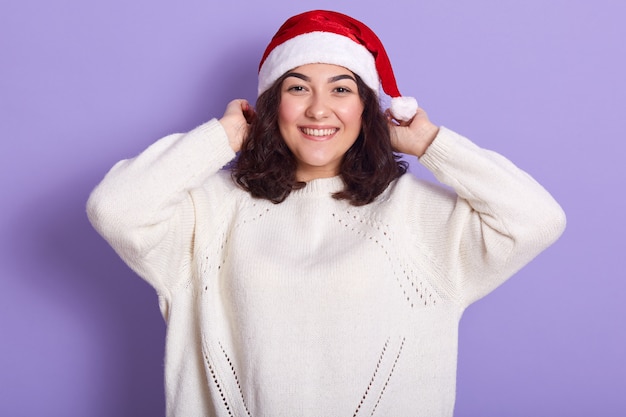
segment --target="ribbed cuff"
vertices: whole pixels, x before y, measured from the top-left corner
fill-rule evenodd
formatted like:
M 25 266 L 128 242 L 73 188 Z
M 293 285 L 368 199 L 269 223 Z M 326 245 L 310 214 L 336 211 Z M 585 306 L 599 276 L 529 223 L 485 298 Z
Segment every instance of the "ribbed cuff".
M 440 168 L 449 158 L 451 152 L 452 142 L 452 138 L 458 134 L 442 126 L 434 140 L 429 146 L 423 155 L 419 158 L 419 162 L 425 167 L 432 172 L 437 172 Z

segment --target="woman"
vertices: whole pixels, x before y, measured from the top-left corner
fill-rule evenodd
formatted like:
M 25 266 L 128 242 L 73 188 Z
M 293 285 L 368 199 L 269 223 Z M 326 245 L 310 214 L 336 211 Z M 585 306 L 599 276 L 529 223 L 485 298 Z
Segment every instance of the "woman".
M 259 96 L 255 110 L 244 100 L 229 102 L 222 119 L 209 121 L 187 133 L 168 136 L 154 143 L 137 157 L 117 163 L 88 199 L 88 214 L 93 224 L 130 266 L 156 289 L 167 326 L 166 389 L 168 415 L 261 416 L 452 416 L 454 405 L 458 323 L 465 308 L 498 286 L 559 237 L 566 222 L 561 208 L 540 185 L 502 156 L 480 148 L 454 132 L 434 125 L 412 99 L 400 96 L 383 45 L 368 27 L 348 16 L 326 11 L 312 11 L 289 18 L 274 36 L 262 60 L 259 73 Z M 432 185 L 405 174 L 406 168 L 393 151 L 414 155 L 448 188 Z M 382 113 L 378 98 L 379 86 L 393 98 L 390 111 Z M 234 160 L 231 173 L 220 169 Z

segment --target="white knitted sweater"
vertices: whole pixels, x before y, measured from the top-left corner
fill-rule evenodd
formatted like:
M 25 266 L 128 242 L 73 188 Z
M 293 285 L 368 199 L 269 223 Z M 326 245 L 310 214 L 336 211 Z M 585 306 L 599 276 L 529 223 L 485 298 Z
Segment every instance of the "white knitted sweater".
M 343 186 L 340 177 L 314 180 L 279 204 L 257 199 L 235 186 L 228 173 L 219 170 L 234 157 L 222 127 L 215 119 L 186 134 L 171 135 L 156 142 L 136 158 L 118 162 L 92 194 L 87 205 L 90 220 L 128 265 L 156 289 L 167 326 L 165 383 L 168 416 L 337 417 L 366 416 L 451 416 L 454 409 L 458 323 L 463 311 L 472 302 L 486 295 L 558 238 L 566 224 L 560 205 L 533 179 L 498 154 L 484 150 L 444 127 L 419 161 L 454 191 L 424 182 L 407 173 L 395 182 L 373 203 L 358 208 L 330 196 Z

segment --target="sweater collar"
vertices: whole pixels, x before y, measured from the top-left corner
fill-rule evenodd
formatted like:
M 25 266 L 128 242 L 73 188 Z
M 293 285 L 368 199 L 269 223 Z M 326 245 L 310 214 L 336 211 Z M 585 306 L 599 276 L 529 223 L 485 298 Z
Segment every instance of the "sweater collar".
M 294 197 L 299 196 L 325 196 L 344 190 L 344 182 L 340 176 L 334 176 L 336 177 L 322 178 L 315 179 L 307 182 L 305 187 L 291 192 Z

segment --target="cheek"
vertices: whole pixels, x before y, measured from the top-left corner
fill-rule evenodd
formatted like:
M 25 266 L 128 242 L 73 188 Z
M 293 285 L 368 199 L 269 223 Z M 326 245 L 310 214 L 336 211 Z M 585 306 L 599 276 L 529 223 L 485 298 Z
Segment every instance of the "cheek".
M 283 106 L 280 106 L 278 110 L 278 124 L 279 130 L 283 136 L 290 123 L 289 122 L 290 118 L 288 113 Z
M 294 107 L 283 101 L 279 106 L 278 111 L 278 121 L 279 129 L 283 132 L 288 129 L 293 125 L 296 119 L 295 114 Z
M 281 99 L 280 103 L 278 107 L 278 118 L 283 121 L 288 122 L 296 120 L 297 116 L 300 111 L 301 104 L 299 102 L 289 95 L 283 95 Z
M 342 108 L 341 117 L 345 125 L 353 129 L 360 129 L 362 123 L 362 119 L 363 107 L 361 106 L 354 106 L 343 109 Z
M 344 102 L 341 106 L 337 108 L 337 112 L 340 113 L 345 120 L 353 122 L 361 119 L 362 114 L 364 110 L 364 106 L 359 97 L 355 96 L 349 101 Z

